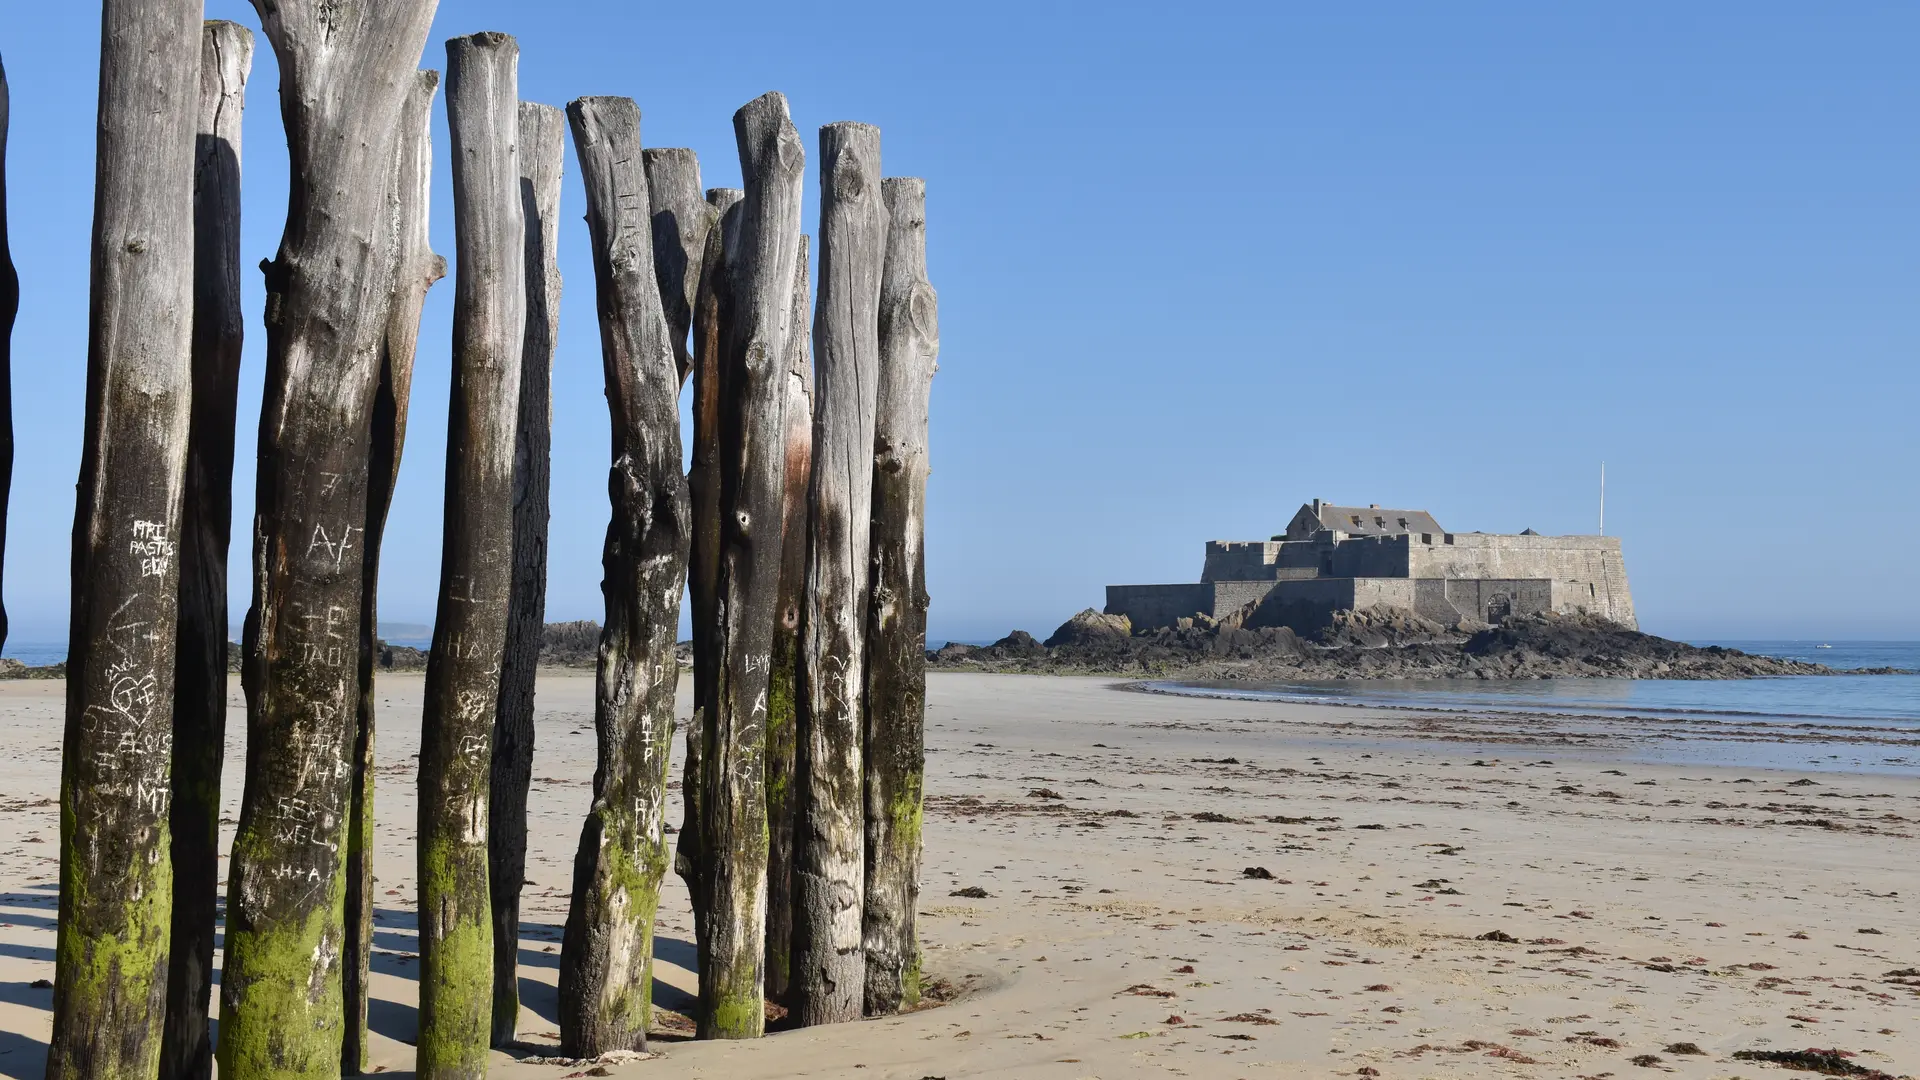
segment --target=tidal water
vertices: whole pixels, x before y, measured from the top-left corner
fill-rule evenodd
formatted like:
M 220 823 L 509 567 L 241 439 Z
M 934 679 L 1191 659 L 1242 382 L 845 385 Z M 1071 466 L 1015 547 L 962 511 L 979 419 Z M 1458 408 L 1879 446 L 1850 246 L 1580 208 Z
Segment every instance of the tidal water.
M 1548 679 L 1516 681 L 1446 680 L 1353 680 L 1260 682 L 1155 682 L 1147 688 L 1164 693 L 1409 710 L 1434 715 L 1551 719 L 1559 730 L 1601 743 L 1619 744 L 1630 759 L 1920 774 L 1920 674 L 1840 675 L 1705 681 L 1683 680 Z M 1697 641 L 1757 654 L 1820 663 L 1841 671 L 1891 667 L 1920 673 L 1920 642 L 1854 641 Z

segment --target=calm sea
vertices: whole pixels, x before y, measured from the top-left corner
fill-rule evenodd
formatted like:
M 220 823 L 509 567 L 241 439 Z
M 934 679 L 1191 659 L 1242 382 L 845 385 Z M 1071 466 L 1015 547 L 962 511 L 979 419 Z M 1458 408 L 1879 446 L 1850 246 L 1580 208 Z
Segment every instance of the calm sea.
M 1735 717 L 1788 721 L 1920 725 L 1920 674 L 1846 677 L 1796 676 L 1733 680 L 1631 680 L 1570 678 L 1512 681 L 1444 680 L 1348 680 L 1284 682 L 1167 683 L 1169 690 L 1177 686 L 1262 699 L 1360 705 L 1563 714 L 1627 714 L 1652 718 Z M 1696 644 L 1725 646 L 1756 654 L 1821 663 L 1839 670 L 1889 667 L 1920 671 L 1920 642 L 1853 642 L 1709 641 Z
M 1444 680 L 1342 680 L 1311 682 L 1160 682 L 1151 687 L 1162 692 L 1249 699 L 1409 709 L 1466 716 L 1549 716 L 1582 735 L 1634 745 L 1628 756 L 1636 759 L 1920 773 L 1920 674 L 1897 675 L 1798 676 L 1716 681 L 1666 680 L 1558 679 L 1516 681 Z M 1721 641 L 1702 641 L 1756 654 L 1822 663 L 1839 670 L 1892 667 L 1920 672 L 1920 642 L 1850 641 Z

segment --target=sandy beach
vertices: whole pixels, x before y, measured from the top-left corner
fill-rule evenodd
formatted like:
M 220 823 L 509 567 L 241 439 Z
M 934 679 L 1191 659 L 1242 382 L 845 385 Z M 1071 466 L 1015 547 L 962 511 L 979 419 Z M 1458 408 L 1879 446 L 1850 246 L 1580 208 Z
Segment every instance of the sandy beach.
M 590 674 L 542 673 L 522 960 L 524 1048 L 494 1055 L 499 1077 L 1124 1077 L 1625 1077 L 1664 1071 L 1700 1078 L 1806 1076 L 1734 1052 L 1840 1048 L 1862 1069 L 1920 1074 L 1920 782 L 1901 776 L 1630 763 L 1624 747 L 1525 718 L 1436 723 L 1418 713 L 1123 692 L 1112 679 L 933 673 L 929 679 L 927 851 L 920 920 L 928 967 L 952 1000 L 908 1016 L 727 1044 L 687 1042 L 679 1018 L 662 1012 L 651 1059 L 588 1067 L 553 1064 L 555 981 L 571 862 L 594 768 Z M 0 1076 L 39 1079 L 49 1030 L 53 961 L 62 693 L 60 682 L 0 683 L 0 721 L 11 734 L 0 770 Z M 415 1014 L 412 825 L 421 677 L 391 674 L 380 681 L 378 915 L 372 1021 L 376 1068 L 410 1075 Z M 685 889 L 670 877 L 661 918 L 655 1003 L 670 1011 L 691 1007 L 693 945 Z M 226 783 L 229 840 L 242 784 L 244 723 L 235 680 Z

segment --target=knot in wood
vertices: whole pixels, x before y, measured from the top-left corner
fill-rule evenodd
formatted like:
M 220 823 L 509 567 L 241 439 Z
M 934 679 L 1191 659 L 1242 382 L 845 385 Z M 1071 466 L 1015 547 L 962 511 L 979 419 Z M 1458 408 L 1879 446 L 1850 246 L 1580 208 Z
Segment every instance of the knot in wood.
M 937 298 L 931 287 L 923 282 L 915 284 L 908 301 L 909 316 L 914 329 L 923 336 L 932 337 L 937 331 Z
M 832 179 L 833 191 L 836 197 L 843 200 L 856 200 L 867 192 L 866 167 L 856 152 L 844 151 L 836 157 Z
M 805 152 L 798 135 L 790 126 L 785 126 L 779 132 L 776 138 L 775 155 L 779 167 L 782 171 L 795 172 L 802 170 L 805 165 Z

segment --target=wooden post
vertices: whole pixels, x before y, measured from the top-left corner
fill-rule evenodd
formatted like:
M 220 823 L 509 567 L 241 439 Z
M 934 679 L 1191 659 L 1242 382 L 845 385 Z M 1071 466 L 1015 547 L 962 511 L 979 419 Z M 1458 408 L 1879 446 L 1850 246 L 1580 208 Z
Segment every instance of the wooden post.
M 72 544 L 72 592 L 61 796 L 61 860 L 53 1019 L 46 1074 L 51 1080 L 157 1076 L 165 1010 L 171 893 L 168 811 L 179 565 L 176 555 L 189 428 L 194 237 L 193 170 L 201 28 L 199 0 L 106 0 L 103 9 L 85 432 Z
M 920 956 L 915 929 L 922 850 L 926 609 L 924 534 L 929 397 L 938 354 L 937 296 L 927 280 L 925 254 L 925 183 L 918 178 L 887 178 L 881 186 L 889 220 L 879 314 L 880 363 L 873 458 L 870 604 L 868 613 L 865 773 L 866 823 L 866 884 L 864 922 L 866 1015 L 887 1015 L 919 1003 Z
M 593 801 L 578 847 L 559 975 L 561 1052 L 578 1057 L 645 1048 L 650 1018 L 654 921 L 669 857 L 663 825 L 678 673 L 675 646 L 692 520 L 687 484 L 681 470 L 678 373 L 647 223 L 648 181 L 640 160 L 640 112 L 630 98 L 592 97 L 570 103 L 569 115 L 588 200 L 606 383 L 613 435 L 609 488 L 612 513 L 603 551 L 605 618 L 598 651 L 595 708 L 598 749 Z
M 800 625 L 806 573 L 808 502 L 812 437 L 812 369 L 807 328 L 811 300 L 808 238 L 802 235 L 797 259 L 787 352 L 785 460 L 781 570 L 767 731 L 766 783 L 769 828 L 768 903 L 765 960 L 767 996 L 783 1002 L 789 991 L 793 916 L 793 855 L 797 812 L 796 785 L 797 685 Z
M 440 595 L 425 685 L 418 784 L 418 850 L 420 1002 L 416 1073 L 425 1080 L 485 1080 L 491 1034 L 493 966 L 487 847 L 491 753 L 513 581 L 515 451 L 527 304 L 524 219 L 518 145 L 517 42 L 505 33 L 484 32 L 448 40 L 447 96 L 457 249 L 452 382 Z
M 707 932 L 700 939 L 700 1035 L 705 1038 L 757 1038 L 764 1028 L 763 976 L 767 839 L 764 775 L 765 731 L 781 557 L 788 322 L 799 237 L 805 153 L 782 95 L 770 92 L 741 107 L 734 119 L 745 190 L 736 237 L 727 237 L 729 309 L 720 368 L 719 506 L 721 528 L 710 685 L 704 699 L 710 718 L 705 753 L 702 834 Z
M 845 121 L 821 128 L 820 266 L 814 337 L 817 370 L 810 497 L 810 537 L 801 664 L 803 695 L 798 750 L 801 817 L 796 848 L 793 1013 L 802 1026 L 857 1020 L 863 1013 L 865 966 L 862 939 L 865 845 L 862 754 L 864 675 L 874 416 L 879 368 L 878 309 L 888 223 L 881 190 L 879 129 Z
M 727 237 L 738 232 L 739 204 L 745 193 L 737 189 L 711 189 L 705 194 L 716 215 L 708 232 L 696 292 L 693 329 L 692 448 L 688 479 L 693 520 L 688 576 L 694 675 L 694 708 L 686 739 L 683 770 L 683 819 L 676 846 L 675 869 L 687 884 L 698 936 L 706 932 L 701 833 L 705 746 L 710 736 L 711 718 L 704 696 L 711 683 L 714 658 L 715 593 L 720 545 L 720 490 L 717 475 L 719 448 L 719 375 L 723 331 L 729 316 Z
M 7 218 L 6 175 L 6 149 L 9 121 L 9 94 L 3 62 L 0 62 L 0 579 L 3 579 L 7 519 L 14 452 L 12 410 L 10 349 L 11 333 L 18 312 L 19 284 L 17 273 L 11 260 Z M 0 646 L 4 646 L 9 629 L 4 603 L 0 601 Z
M 515 1039 L 520 1004 L 516 963 L 520 944 L 520 899 L 527 858 L 527 803 L 535 741 L 535 680 L 544 626 L 548 542 L 552 364 L 557 342 L 561 281 L 557 263 L 558 218 L 565 153 L 565 117 L 558 108 L 521 101 L 519 108 L 520 191 L 525 225 L 526 326 L 522 349 L 513 487 L 513 571 L 506 642 L 495 725 L 490 790 L 489 873 L 493 934 L 493 1003 L 491 1045 L 501 1048 Z
M 228 667 L 227 553 L 229 549 L 238 380 L 244 334 L 240 295 L 241 119 L 253 48 L 252 31 L 230 21 L 205 22 L 200 51 L 198 117 L 194 171 L 194 254 L 191 415 L 179 547 L 180 569 L 174 696 L 170 826 L 174 871 L 166 1017 L 160 1075 L 167 1080 L 191 1080 L 211 1076 L 212 1052 L 209 1012 L 220 872 L 218 853 Z
M 650 200 L 653 256 L 656 276 L 682 385 L 691 373 L 692 357 L 689 335 L 697 302 L 707 235 L 718 220 L 720 211 L 703 199 L 697 155 L 687 148 L 646 148 L 642 154 Z
M 268 339 L 255 501 L 253 583 L 242 676 L 248 699 L 249 760 L 239 825 L 230 867 L 218 1058 L 222 1080 L 336 1076 L 348 1049 L 342 971 L 351 948 L 345 918 L 348 838 L 356 811 L 354 778 L 360 762 L 361 638 L 364 627 L 376 404 L 396 313 L 397 267 L 389 237 L 395 226 L 390 182 L 421 51 L 435 8 L 435 0 L 397 0 L 345 8 L 330 0 L 255 0 L 264 31 L 276 53 L 291 180 L 287 223 L 276 259 L 266 265 Z
M 421 312 L 428 289 L 445 275 L 445 261 L 429 249 L 428 216 L 432 177 L 431 146 L 432 106 L 440 82 L 436 70 L 418 71 L 402 107 L 388 199 L 387 241 L 394 275 L 372 416 L 368 471 L 367 517 L 358 664 L 358 701 L 349 812 L 345 921 L 348 930 L 343 966 L 346 1019 L 342 1044 L 342 1071 L 353 1076 L 365 1071 L 368 1051 L 367 1020 L 375 895 L 373 887 L 375 726 L 374 680 L 378 571 L 386 521 L 403 449 Z

